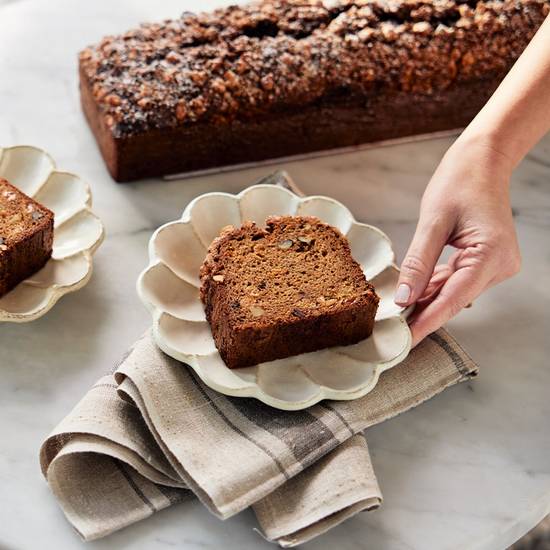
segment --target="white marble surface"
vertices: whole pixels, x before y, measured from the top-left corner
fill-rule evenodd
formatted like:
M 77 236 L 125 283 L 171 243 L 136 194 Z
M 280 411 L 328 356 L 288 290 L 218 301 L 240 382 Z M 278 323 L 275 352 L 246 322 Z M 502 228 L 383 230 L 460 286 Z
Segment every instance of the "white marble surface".
M 191 198 L 210 190 L 238 191 L 266 172 L 265 168 L 179 182 L 146 182 L 121 186 L 110 181 L 79 109 L 76 79 L 76 51 L 107 33 L 120 31 L 141 20 L 166 17 L 194 7 L 192 2 L 168 0 L 161 2 L 95 0 L 91 2 L 23 0 L 0 7 L 0 143 L 4 146 L 29 142 L 50 151 L 61 167 L 78 173 L 92 184 L 96 211 L 106 224 L 107 239 L 97 254 L 95 274 L 87 288 L 64 298 L 46 317 L 27 325 L 0 325 L 0 548 L 69 550 L 85 548 L 64 518 L 40 474 L 37 455 L 41 441 L 99 376 L 104 374 L 148 324 L 149 316 L 135 294 L 134 281 L 147 260 L 146 244 L 154 227 L 177 216 Z M 368 439 L 385 501 L 379 512 L 360 515 L 304 547 L 313 549 L 438 550 L 455 549 L 502 550 L 550 511 L 550 398 L 549 340 L 550 264 L 550 142 L 548 138 L 519 168 L 514 178 L 513 199 L 525 268 L 518 277 L 489 292 L 450 324 L 450 328 L 482 367 L 478 380 L 456 387 L 407 414 L 369 430 Z M 347 204 L 358 218 L 379 225 L 393 240 L 401 258 L 411 236 L 423 187 L 450 140 L 443 139 L 284 165 L 308 193 L 327 193 Z M 224 523 L 209 515 L 199 504 L 188 503 L 168 510 L 108 538 L 88 545 L 91 549 L 229 548 L 246 549 L 268 547 L 252 530 L 254 519 L 248 511 Z

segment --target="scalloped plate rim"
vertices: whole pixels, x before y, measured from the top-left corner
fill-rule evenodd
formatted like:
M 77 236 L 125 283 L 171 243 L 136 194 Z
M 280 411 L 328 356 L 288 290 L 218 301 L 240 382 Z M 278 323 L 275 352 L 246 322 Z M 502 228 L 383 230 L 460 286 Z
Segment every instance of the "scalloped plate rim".
M 39 147 L 21 144 L 7 147 L 0 147 L 0 163 L 4 157 L 5 152 L 20 149 L 29 149 L 44 155 L 51 164 L 51 169 L 47 175 L 34 192 L 33 197 L 46 185 L 52 175 L 56 173 L 73 177 L 82 183 L 86 192 L 86 199 L 83 206 L 64 221 L 62 225 L 66 223 L 81 212 L 87 212 L 99 222 L 100 232 L 98 238 L 91 246 L 84 250 L 59 258 L 60 261 L 82 253 L 88 266 L 86 274 L 79 280 L 68 285 L 54 283 L 48 286 L 40 287 L 29 285 L 46 291 L 51 289 L 52 292 L 46 304 L 31 313 L 12 313 L 0 308 L 0 322 L 8 322 L 21 323 L 30 322 L 43 316 L 64 296 L 83 288 L 91 279 L 93 272 L 93 255 L 105 239 L 105 229 L 101 220 L 92 210 L 93 199 L 90 184 L 72 171 L 59 170 L 53 157 L 46 151 Z M 25 284 L 25 279 L 15 287 Z
M 404 360 L 410 352 L 412 341 L 412 336 L 409 330 L 407 334 L 407 343 L 398 355 L 385 363 L 378 363 L 374 368 L 373 375 L 367 384 L 348 390 L 334 390 L 318 383 L 319 391 L 307 400 L 297 401 L 286 401 L 272 396 L 264 392 L 259 385 L 251 383 L 240 388 L 230 388 L 219 384 L 208 377 L 198 363 L 198 354 L 184 354 L 176 350 L 162 339 L 159 328 L 160 319 L 162 315 L 170 315 L 159 311 L 153 306 L 154 312 L 153 334 L 156 343 L 163 352 L 182 363 L 182 367 L 189 366 L 207 386 L 225 395 L 233 397 L 253 397 L 268 405 L 281 410 L 295 411 L 305 409 L 325 399 L 344 401 L 357 399 L 368 394 L 375 388 L 382 373 L 392 368 Z M 393 317 L 399 319 L 401 323 L 407 324 L 403 314 Z
M 350 228 L 357 226 L 373 231 L 390 245 L 392 256 L 391 261 L 383 268 L 381 272 L 390 267 L 397 267 L 395 263 L 395 255 L 390 238 L 380 229 L 372 225 L 357 221 L 349 209 L 343 204 L 335 199 L 321 195 L 313 195 L 305 197 L 297 197 L 292 191 L 279 187 L 274 189 L 273 185 L 260 183 L 247 187 L 237 194 L 213 191 L 198 196 L 188 203 L 179 218 L 163 224 L 154 231 L 148 243 L 149 263 L 141 272 L 136 282 L 136 288 L 139 298 L 153 317 L 153 333 L 155 341 L 162 351 L 192 369 L 206 385 L 223 394 L 235 397 L 253 397 L 275 408 L 285 410 L 302 410 L 325 399 L 344 400 L 353 400 L 368 394 L 377 384 L 381 374 L 404 360 L 410 352 L 412 341 L 411 331 L 407 329 L 407 341 L 398 355 L 389 361 L 375 364 L 372 378 L 364 385 L 346 390 L 337 390 L 318 384 L 318 392 L 307 399 L 299 401 L 288 401 L 269 395 L 257 384 L 243 382 L 244 386 L 237 388 L 230 388 L 221 385 L 211 379 L 199 364 L 200 356 L 196 354 L 186 354 L 179 352 L 164 340 L 159 328 L 161 316 L 170 314 L 160 309 L 145 296 L 143 282 L 145 275 L 156 266 L 164 263 L 155 253 L 155 241 L 159 233 L 171 225 L 192 223 L 191 213 L 195 204 L 210 197 L 218 197 L 222 196 L 239 203 L 241 199 L 253 190 L 264 188 L 287 194 L 292 199 L 298 198 L 298 204 L 318 199 L 331 203 L 342 209 L 351 220 Z M 397 319 L 408 328 L 406 320 L 412 309 L 408 308 L 392 317 Z
M 154 242 L 159 233 L 170 226 L 180 224 L 187 224 L 191 223 L 190 215 L 194 204 L 201 200 L 214 196 L 227 196 L 233 200 L 240 199 L 251 190 L 262 188 L 271 189 L 275 187 L 271 184 L 257 184 L 247 188 L 237 194 L 232 194 L 225 192 L 209 192 L 196 197 L 189 202 L 178 219 L 167 222 L 158 227 L 151 236 L 148 244 L 149 262 L 147 269 L 158 259 L 154 250 Z M 308 195 L 307 197 L 299 198 L 300 203 L 309 201 L 313 199 L 320 199 L 334 204 L 341 208 L 349 215 L 352 222 L 352 226 L 359 226 L 377 233 L 381 237 L 390 245 L 392 253 L 392 261 L 387 267 L 395 263 L 395 253 L 391 245 L 391 240 L 386 233 L 377 227 L 357 220 L 349 209 L 342 203 L 333 198 L 321 195 Z M 298 197 L 293 193 L 286 189 L 279 187 L 278 189 L 293 197 Z
M 214 196 L 226 196 L 239 202 L 243 197 L 252 191 L 258 189 L 275 189 L 279 192 L 283 192 L 292 198 L 298 198 L 299 203 L 303 203 L 308 202 L 314 199 L 319 199 L 334 204 L 345 211 L 349 216 L 353 224 L 367 228 L 377 233 L 387 241 L 391 246 L 391 241 L 387 234 L 377 227 L 363 222 L 358 221 L 348 207 L 334 198 L 323 195 L 310 195 L 303 197 L 299 197 L 289 190 L 282 187 L 276 187 L 272 184 L 263 184 L 259 183 L 248 187 L 236 194 L 225 192 L 212 191 L 198 196 L 191 200 L 184 209 L 179 219 L 168 222 L 159 227 L 152 235 L 150 242 L 152 242 L 155 235 L 159 230 L 166 226 L 176 223 L 190 223 L 190 214 L 195 204 L 200 200 Z M 392 247 L 393 256 L 395 255 Z

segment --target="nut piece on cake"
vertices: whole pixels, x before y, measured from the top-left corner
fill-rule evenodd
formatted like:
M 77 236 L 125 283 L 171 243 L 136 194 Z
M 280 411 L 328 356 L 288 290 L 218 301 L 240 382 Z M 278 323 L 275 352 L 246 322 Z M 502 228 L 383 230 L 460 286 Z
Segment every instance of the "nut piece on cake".
M 19 283 L 42 268 L 51 256 L 53 244 L 54 215 L 51 211 L 23 193 L 4 179 L 0 178 L 0 297 L 7 293 Z
M 347 239 L 335 228 L 313 217 L 268 217 L 265 229 L 247 221 L 241 228 L 227 227 L 212 243 L 200 272 L 201 284 L 201 297 L 217 348 L 228 368 L 240 368 L 333 346 L 354 344 L 368 337 L 372 332 L 379 299 L 373 287 L 366 279 L 359 264 L 353 259 Z

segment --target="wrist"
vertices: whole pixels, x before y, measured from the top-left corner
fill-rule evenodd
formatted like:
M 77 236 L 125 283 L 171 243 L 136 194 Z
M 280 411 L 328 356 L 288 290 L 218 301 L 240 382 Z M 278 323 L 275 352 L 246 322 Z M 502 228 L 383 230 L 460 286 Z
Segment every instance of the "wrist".
M 458 159 L 462 162 L 476 163 L 473 166 L 486 169 L 493 175 L 492 179 L 496 182 L 502 182 L 509 184 L 510 178 L 516 164 L 515 161 L 502 146 L 498 137 L 488 133 L 478 133 L 466 130 L 457 139 L 449 149 L 445 156 L 454 159 Z

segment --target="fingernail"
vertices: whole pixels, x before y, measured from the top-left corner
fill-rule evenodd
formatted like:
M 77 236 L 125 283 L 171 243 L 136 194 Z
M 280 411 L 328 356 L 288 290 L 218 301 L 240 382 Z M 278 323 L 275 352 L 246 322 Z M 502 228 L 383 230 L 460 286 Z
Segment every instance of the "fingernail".
M 398 287 L 395 293 L 394 300 L 395 304 L 407 304 L 411 294 L 411 289 L 407 284 L 402 283 Z

